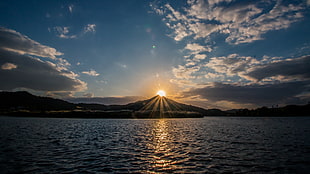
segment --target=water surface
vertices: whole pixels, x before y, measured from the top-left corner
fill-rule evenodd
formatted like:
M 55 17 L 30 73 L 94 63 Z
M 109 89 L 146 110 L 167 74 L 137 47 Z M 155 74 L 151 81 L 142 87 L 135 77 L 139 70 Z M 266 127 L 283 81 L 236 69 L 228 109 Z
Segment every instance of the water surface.
M 48 118 L 30 118 L 0 117 L 0 173 L 139 173 L 251 173 L 307 173 L 310 169 L 310 118 L 306 117 L 265 118 L 245 117 L 212 117 L 189 119 L 154 119 L 146 120 L 124 119 L 70 119 Z

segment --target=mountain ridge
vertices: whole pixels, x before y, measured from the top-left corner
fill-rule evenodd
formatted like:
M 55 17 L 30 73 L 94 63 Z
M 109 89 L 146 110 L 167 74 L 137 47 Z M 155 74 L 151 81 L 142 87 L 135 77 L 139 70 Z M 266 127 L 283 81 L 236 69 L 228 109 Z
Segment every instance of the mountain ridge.
M 129 118 L 130 112 L 132 116 L 136 112 L 142 113 L 147 113 L 151 112 L 156 114 L 155 117 L 159 114 L 168 112 L 173 113 L 183 114 L 182 117 L 186 117 L 186 112 L 196 113 L 198 115 L 202 116 L 206 114 L 207 110 L 197 107 L 180 103 L 164 97 L 155 96 L 149 99 L 135 102 L 129 103 L 125 105 L 115 105 L 91 104 L 87 104 L 83 103 L 75 104 L 59 99 L 56 99 L 48 97 L 42 97 L 33 95 L 28 92 L 24 91 L 19 91 L 17 92 L 0 92 L 0 111 L 5 114 L 16 114 L 21 112 L 40 113 L 44 115 L 43 113 L 54 113 L 56 110 L 59 115 L 64 115 L 64 112 L 85 113 L 92 113 L 96 112 L 95 116 L 98 117 L 100 112 L 104 115 L 110 115 L 114 112 L 116 116 L 117 113 L 122 114 L 126 113 L 125 116 Z M 180 106 L 177 108 L 164 108 L 155 107 L 155 104 L 147 109 L 143 109 L 147 104 L 152 102 L 156 100 L 158 102 L 162 102 L 161 104 L 162 106 L 164 102 Z M 144 114 L 143 117 L 147 117 Z
M 255 109 L 234 109 L 226 111 L 222 111 L 218 109 L 206 109 L 177 102 L 168 98 L 164 97 L 155 96 L 149 99 L 134 102 L 123 105 L 107 105 L 92 103 L 94 104 L 84 103 L 74 104 L 60 99 L 56 99 L 48 97 L 42 97 L 33 95 L 26 91 L 8 92 L 2 91 L 0 94 L 0 115 L 25 116 L 56 117 L 68 117 L 91 118 L 136 118 L 135 115 L 142 115 L 143 118 L 149 118 L 145 115 L 149 113 L 156 117 L 162 113 L 171 117 L 171 113 L 176 113 L 183 117 L 190 117 L 185 113 L 197 113 L 201 116 L 310 116 L 310 103 L 303 105 L 289 105 L 281 107 L 272 108 L 262 107 Z M 176 115 L 172 115 L 173 118 Z M 199 115 L 195 115 L 196 118 Z

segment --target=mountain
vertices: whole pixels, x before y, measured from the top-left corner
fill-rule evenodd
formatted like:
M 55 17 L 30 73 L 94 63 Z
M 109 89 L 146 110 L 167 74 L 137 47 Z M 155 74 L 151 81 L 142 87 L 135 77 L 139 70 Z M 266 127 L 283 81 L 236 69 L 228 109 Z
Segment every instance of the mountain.
M 52 110 L 56 111 L 61 110 L 71 110 L 76 109 L 76 105 L 73 104 L 59 99 L 55 99 L 47 97 L 43 97 L 35 96 L 27 92 L 23 91 L 18 91 L 20 92 L 0 92 L 0 110 L 9 110 L 7 109 L 14 110 L 21 110 L 21 109 L 33 111 L 48 111 Z
M 203 115 L 208 113 L 208 110 L 198 107 L 190 105 L 183 104 L 167 98 L 168 97 L 153 96 L 155 97 L 153 97 L 149 99 L 135 102 L 124 105 L 111 105 L 105 106 L 107 105 L 93 104 L 78 104 L 79 107 L 95 110 L 107 110 L 105 111 L 112 110 L 128 110 L 145 112 L 150 111 L 157 112 L 155 111 L 168 112 L 182 112 L 180 111 L 187 112 L 195 112 L 203 114 Z
M 124 105 L 116 105 L 88 104 L 83 103 L 75 104 L 58 99 L 52 99 L 54 98 L 36 96 L 24 91 L 18 92 L 0 92 L 0 115 L 24 116 L 51 117 L 100 118 L 152 118 L 175 117 L 191 117 L 214 116 L 310 116 L 310 104 L 304 105 L 291 105 L 275 108 L 271 108 L 263 107 L 255 109 L 235 109 L 227 111 L 222 111 L 218 109 L 207 109 L 209 110 L 194 106 L 180 103 L 165 97 L 155 96 L 149 99 L 135 102 Z
M 255 109 L 250 109 L 252 110 L 247 109 L 243 109 L 233 110 L 227 111 L 228 114 L 226 115 L 233 116 L 310 116 L 310 102 L 309 104 L 303 105 L 289 105 L 282 107 L 271 108 L 263 107 Z
M 74 117 L 78 115 L 78 117 L 85 117 L 92 118 L 90 117 L 103 118 L 148 118 L 151 114 L 153 119 L 154 118 L 169 116 L 170 117 L 200 117 L 206 114 L 208 111 L 204 109 L 197 107 L 176 102 L 165 97 L 155 96 L 147 100 L 139 101 L 123 105 L 113 105 L 91 104 L 79 103 L 81 104 L 75 104 L 58 99 L 52 99 L 54 98 L 36 96 L 24 91 L 18 92 L 0 92 L 0 111 L 7 115 L 15 115 L 22 114 L 26 116 L 33 116 L 33 114 L 40 113 L 38 116 L 53 116 L 62 117 L 60 116 L 69 117 Z

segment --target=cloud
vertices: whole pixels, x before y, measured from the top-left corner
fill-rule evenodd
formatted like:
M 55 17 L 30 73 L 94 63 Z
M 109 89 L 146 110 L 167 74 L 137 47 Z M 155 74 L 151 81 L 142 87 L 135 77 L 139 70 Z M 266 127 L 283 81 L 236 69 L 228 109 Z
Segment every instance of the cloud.
M 255 1 L 247 1 L 217 0 L 207 2 L 202 0 L 191 0 L 186 7 L 179 11 L 174 9 L 170 4 L 155 8 L 153 8 L 156 12 L 161 11 L 157 14 L 163 15 L 163 21 L 165 22 L 166 26 L 173 30 L 172 36 L 176 41 L 180 41 L 187 37 L 191 36 L 194 40 L 211 37 L 211 35 L 216 33 L 223 34 L 226 38 L 226 42 L 233 44 L 250 43 L 254 41 L 263 39 L 262 35 L 270 31 L 285 29 L 303 18 L 303 14 L 302 13 L 305 8 L 303 3 L 295 4 L 285 4 L 280 1 L 275 2 Z
M 186 49 L 191 51 L 193 55 L 194 54 L 197 54 L 201 52 L 211 52 L 212 50 L 211 48 L 207 46 L 203 46 L 196 43 L 190 43 L 186 45 L 185 48 Z
M 32 55 L 42 57 L 47 57 L 53 59 L 54 59 L 58 56 L 60 56 L 64 54 L 60 52 L 59 52 L 54 48 L 49 47 L 41 44 L 25 36 L 20 33 L 13 30 L 1 27 L 0 28 L 0 47 L 2 50 L 6 50 L 10 52 L 13 52 L 24 55 Z
M 188 92 L 184 92 L 184 97 L 199 95 L 202 98 L 212 102 L 225 101 L 240 103 L 247 104 L 256 104 L 260 105 L 273 104 L 287 104 L 291 101 L 302 100 L 297 96 L 305 92 L 309 92 L 310 89 L 309 84 L 310 81 L 306 81 L 302 82 L 294 82 L 273 84 L 261 85 L 255 84 L 242 86 L 231 84 L 216 83 L 212 83 L 208 86 L 201 88 L 192 89 Z M 306 100 L 302 101 L 306 103 Z
M 83 36 L 87 33 L 95 33 L 96 31 L 96 24 L 87 24 L 80 32 L 75 34 L 71 34 L 70 29 L 71 28 L 67 26 L 61 27 L 63 26 L 57 26 L 53 28 L 55 33 L 56 33 L 56 36 L 60 38 L 67 39 L 75 39 Z M 50 32 L 50 27 L 49 30 Z
M 82 95 L 84 96 L 82 97 L 90 98 L 94 97 L 94 94 L 92 93 L 86 93 Z
M 196 77 L 192 75 L 194 74 L 192 73 L 198 72 L 200 68 L 198 66 L 188 67 L 179 65 L 178 67 L 174 67 L 172 70 L 172 71 L 174 75 L 177 79 L 192 79 Z
M 77 35 L 69 35 L 69 27 L 63 27 L 58 26 L 54 27 L 55 32 L 56 32 L 58 37 L 60 38 L 69 39 L 77 38 Z
M 87 32 L 95 33 L 96 31 L 95 27 L 96 29 L 96 24 L 87 24 L 87 26 L 85 26 L 84 31 L 84 33 L 89 33 Z
M 41 95 L 44 95 L 48 97 L 57 98 L 62 98 L 60 99 L 66 98 L 73 97 L 74 93 L 75 92 L 69 91 L 46 91 L 48 92 L 44 92 L 46 93 Z
M 97 76 L 101 75 L 94 70 L 90 70 L 88 71 L 84 71 L 81 73 L 91 76 Z
M 70 13 L 73 13 L 74 4 L 73 6 L 72 4 L 68 6 L 68 9 Z
M 175 10 L 168 4 L 166 4 L 165 7 L 167 9 L 172 13 L 167 14 L 167 15 L 164 19 L 165 23 L 166 21 L 166 26 L 173 30 L 174 30 L 174 32 L 172 36 L 172 38 L 173 36 L 175 41 L 180 41 L 184 38 L 193 34 L 193 32 L 188 29 L 188 24 L 189 20 L 186 16 Z M 156 8 L 154 8 L 157 13 L 160 10 L 156 10 Z
M 0 49 L 0 65 L 6 62 L 10 62 L 18 67 L 14 71 L 0 70 L 0 81 L 5 83 L 0 83 L 0 90 L 10 90 L 18 88 L 27 88 L 35 90 L 44 91 L 81 91 L 86 89 L 86 83 L 79 80 L 75 78 L 77 76 L 73 72 L 66 70 L 58 70 L 57 65 L 50 62 L 46 62 L 39 59 L 24 55 L 22 55 L 12 52 L 6 50 Z
M 249 68 L 255 65 L 255 63 L 258 63 L 258 61 L 252 57 L 246 56 L 240 56 L 237 54 L 231 54 L 227 56 L 218 57 L 214 57 L 210 58 L 209 62 L 205 64 L 205 68 L 206 67 L 209 69 L 213 70 L 218 73 L 220 73 L 226 76 L 229 76 L 240 75 L 240 72 L 243 73 Z
M 209 79 L 207 80 L 214 79 L 219 80 L 223 80 L 225 76 L 221 74 L 216 73 L 212 73 L 208 72 L 207 74 L 206 72 L 205 78 Z
M 222 50 L 214 45 L 225 45 L 224 48 L 236 48 L 236 45 L 253 43 L 258 40 L 263 40 L 265 35 L 269 32 L 288 28 L 297 22 L 303 20 L 306 9 L 305 2 L 277 1 L 279 0 L 269 1 L 262 0 L 255 1 L 215 0 L 188 0 L 186 5 L 178 8 L 171 4 L 158 5 L 159 3 L 151 6 L 157 14 L 161 15 L 165 24 L 170 30 L 169 36 L 174 39 L 177 43 L 184 41 L 182 44 L 186 43 L 183 50 L 184 56 L 184 60 L 183 64 L 172 67 L 172 73 L 175 77 L 169 81 L 176 84 L 184 90 L 188 90 L 188 86 L 193 88 L 187 92 L 185 97 L 192 96 L 199 96 L 203 99 L 220 103 L 232 104 L 237 105 L 241 103 L 245 106 L 252 106 L 256 103 L 289 102 L 295 100 L 302 100 L 300 95 L 307 92 L 307 83 L 309 84 L 308 58 L 292 58 L 291 60 L 281 57 L 274 57 L 264 56 L 262 59 L 250 56 L 235 54 L 231 54 L 218 56 L 230 50 L 228 49 L 221 53 Z M 214 83 L 213 85 L 202 88 L 198 87 L 215 81 L 220 81 L 223 83 Z M 302 63 L 304 65 L 298 71 L 296 67 L 301 66 Z M 295 91 L 286 93 L 285 90 L 291 90 Z M 230 45 L 220 43 L 224 41 Z M 232 89 L 232 93 L 228 92 Z M 271 92 L 275 90 L 274 94 Z
M 204 54 L 197 54 L 195 55 L 193 60 L 195 61 L 199 61 L 204 59 L 208 56 Z
M 87 84 L 81 80 L 77 79 L 78 75 L 73 72 L 68 70 L 67 68 L 70 64 L 64 59 L 55 57 L 57 56 L 64 55 L 55 49 L 41 44 L 13 30 L 4 28 L 0 28 L 0 65 L 2 65 L 0 71 L 0 90 L 12 90 L 18 88 L 23 88 L 41 91 L 82 91 L 87 88 Z M 50 61 L 44 61 L 43 57 L 48 57 Z
M 293 5 L 291 4 L 287 6 L 277 3 L 273 7 L 268 13 L 264 13 L 253 19 L 251 18 L 261 12 L 260 10 L 255 10 L 259 13 L 254 13 L 250 15 L 245 24 L 238 23 L 229 27 L 230 33 L 226 40 L 229 43 L 237 44 L 242 43 L 248 43 L 252 42 L 256 40 L 261 40 L 263 39 L 262 35 L 270 31 L 279 30 L 287 28 L 292 24 L 300 20 L 304 16 L 299 11 L 303 9 L 302 5 Z M 244 22 L 243 20 L 239 22 Z
M 18 68 L 17 67 L 17 65 L 10 63 L 4 63 L 1 67 L 2 70 L 10 70 Z
M 292 59 L 278 61 L 261 66 L 254 67 L 249 73 L 245 74 L 249 79 L 253 79 L 259 81 L 269 77 L 280 76 L 285 79 L 291 79 L 306 80 L 310 79 L 310 55 L 306 55 L 308 56 L 304 56 Z

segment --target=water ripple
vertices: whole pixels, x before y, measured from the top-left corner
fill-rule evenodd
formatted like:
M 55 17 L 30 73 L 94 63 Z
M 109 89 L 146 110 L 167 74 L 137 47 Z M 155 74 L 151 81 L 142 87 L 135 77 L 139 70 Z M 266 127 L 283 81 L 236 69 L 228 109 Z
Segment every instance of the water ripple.
M 196 119 L 118 120 L 49 119 L 0 117 L 0 173 L 304 173 L 310 169 L 310 135 L 310 118 L 220 118 L 216 117 Z

